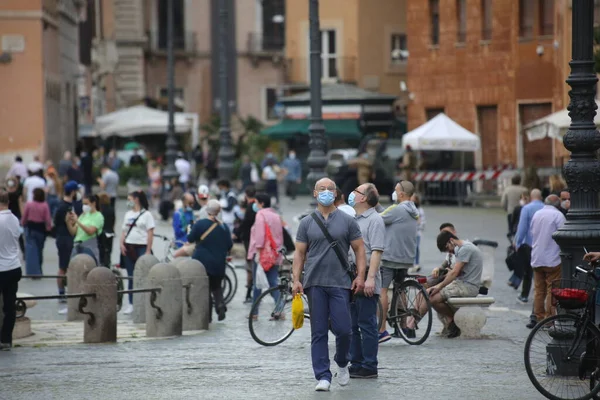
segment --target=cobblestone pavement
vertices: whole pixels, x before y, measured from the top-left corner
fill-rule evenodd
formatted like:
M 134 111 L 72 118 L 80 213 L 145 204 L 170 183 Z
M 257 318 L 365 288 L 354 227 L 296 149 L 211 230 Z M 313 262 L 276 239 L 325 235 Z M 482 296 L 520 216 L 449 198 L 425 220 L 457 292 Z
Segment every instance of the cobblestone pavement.
M 236 399 L 311 399 L 315 398 L 352 399 L 366 399 L 376 397 L 380 399 L 537 399 L 541 398 L 528 380 L 523 365 L 523 345 L 529 331 L 524 326 L 531 309 L 516 302 L 516 292 L 505 284 L 509 274 L 504 264 L 506 219 L 502 211 L 466 208 L 426 207 L 428 225 L 422 243 L 423 271 L 428 272 L 443 259 L 435 247 L 435 238 L 439 224 L 448 221 L 455 223 L 460 237 L 473 239 L 478 237 L 497 241 L 500 245 L 496 254 L 496 273 L 490 294 L 496 298 L 496 304 L 489 310 L 489 318 L 481 339 L 442 339 L 433 333 L 439 331 L 436 318 L 430 338 L 422 346 L 410 346 L 397 339 L 381 345 L 379 356 L 380 367 L 378 380 L 352 381 L 348 387 L 340 387 L 334 379 L 331 394 L 315 393 L 310 358 L 310 333 L 308 327 L 295 332 L 285 343 L 274 347 L 261 347 L 250 338 L 246 316 L 249 310 L 242 302 L 244 294 L 244 271 L 238 270 L 240 284 L 237 295 L 230 305 L 226 320 L 212 324 L 209 331 L 162 340 L 129 340 L 124 332 L 141 330 L 128 322 L 129 316 L 119 316 L 122 333 L 117 345 L 26 346 L 0 353 L 0 400 L 33 399 Z M 52 301 L 42 301 L 27 313 L 35 324 L 49 324 L 59 329 L 65 317 L 57 314 L 58 305 Z M 55 294 L 55 282 L 23 280 L 19 291 L 36 295 Z M 45 273 L 54 274 L 57 256 L 53 242 L 48 240 L 45 251 Z M 295 205 L 284 203 L 284 216 L 289 221 L 306 208 L 307 199 L 299 199 Z M 168 225 L 162 223 L 156 231 L 169 234 Z M 334 341 L 330 339 L 330 351 L 333 358 Z M 125 212 L 119 205 L 119 217 Z

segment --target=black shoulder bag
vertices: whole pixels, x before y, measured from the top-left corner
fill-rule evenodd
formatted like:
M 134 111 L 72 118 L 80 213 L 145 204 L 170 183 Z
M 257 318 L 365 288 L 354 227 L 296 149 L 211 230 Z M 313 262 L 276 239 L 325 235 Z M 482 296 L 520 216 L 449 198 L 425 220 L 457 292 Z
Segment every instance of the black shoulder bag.
M 335 252 L 344 269 L 345 269 L 349 276 L 352 282 L 356 279 L 357 275 L 356 267 L 348 262 L 347 257 L 344 256 L 338 242 L 334 240 L 323 223 L 314 211 L 311 216 L 317 224 Z

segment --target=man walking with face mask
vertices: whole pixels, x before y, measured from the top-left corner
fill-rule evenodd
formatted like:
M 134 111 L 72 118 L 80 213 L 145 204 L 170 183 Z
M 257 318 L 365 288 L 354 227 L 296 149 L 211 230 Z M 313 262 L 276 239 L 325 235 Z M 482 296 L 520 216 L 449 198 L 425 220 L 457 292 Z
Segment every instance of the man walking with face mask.
M 297 186 L 301 183 L 302 177 L 302 172 L 301 165 L 300 161 L 296 158 L 296 154 L 294 150 L 290 150 L 288 157 L 283 161 L 282 166 L 286 171 L 285 179 L 286 185 L 286 195 L 290 197 L 292 201 L 296 199 L 297 190 Z
M 316 211 L 302 219 L 298 228 L 296 240 L 296 248 L 293 264 L 293 294 L 307 292 L 311 318 L 311 352 L 314 375 L 318 382 L 315 391 L 329 391 L 332 378 L 328 348 L 329 322 L 336 337 L 336 351 L 335 360 L 338 366 L 338 383 L 343 386 L 348 385 L 350 376 L 348 367 L 352 328 L 350 308 L 351 294 L 362 292 L 365 284 L 366 259 L 364 245 L 360 229 L 354 218 L 338 210 L 334 205 L 336 185 L 331 179 L 323 178 L 316 183 L 313 194 L 318 204 Z M 351 245 L 356 257 L 357 275 L 353 280 L 349 271 L 347 256 Z M 300 280 L 303 269 L 305 273 L 302 283 Z

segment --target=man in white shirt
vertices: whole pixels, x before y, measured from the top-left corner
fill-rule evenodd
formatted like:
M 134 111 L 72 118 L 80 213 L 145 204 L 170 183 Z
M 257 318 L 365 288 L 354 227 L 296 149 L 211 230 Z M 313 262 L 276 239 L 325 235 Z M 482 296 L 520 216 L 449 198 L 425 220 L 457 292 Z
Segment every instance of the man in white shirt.
M 36 155 L 31 163 L 28 164 L 27 168 L 30 173 L 36 173 L 44 170 L 44 165 L 40 162 L 40 157 Z
M 191 166 L 190 162 L 186 160 L 184 155 L 181 151 L 178 155 L 178 159 L 175 162 L 175 167 L 179 175 L 179 182 L 184 190 L 187 190 L 187 185 L 189 181 L 190 177 L 191 170 Z
M 7 179 L 13 177 L 18 177 L 21 179 L 23 179 L 28 175 L 26 166 L 24 164 L 21 156 L 17 155 L 14 162 L 8 172 L 6 176 Z
M 22 276 L 21 265 L 19 257 L 19 247 L 18 240 L 21 234 L 19 221 L 8 208 L 9 197 L 6 191 L 0 189 L 0 296 L 2 296 L 3 304 L 4 317 L 0 334 L 0 351 L 8 351 L 12 346 L 12 333 L 14 328 L 16 317 L 16 309 L 15 304 L 18 287 L 18 283 Z
M 33 191 L 38 188 L 45 189 L 46 187 L 46 181 L 43 177 L 43 170 L 39 170 L 35 172 L 30 171 L 30 176 L 26 178 L 23 184 L 23 190 L 26 195 L 26 201 L 28 202 L 33 200 Z

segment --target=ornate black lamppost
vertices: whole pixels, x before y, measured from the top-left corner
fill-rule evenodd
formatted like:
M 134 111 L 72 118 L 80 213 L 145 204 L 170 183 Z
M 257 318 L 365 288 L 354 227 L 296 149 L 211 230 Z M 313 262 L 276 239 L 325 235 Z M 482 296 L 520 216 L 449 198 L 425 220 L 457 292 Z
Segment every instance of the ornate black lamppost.
M 229 180 L 233 178 L 233 168 L 234 152 L 232 146 L 230 126 L 230 111 L 228 85 L 228 69 L 229 23 L 227 0 L 219 0 L 219 56 L 220 60 L 219 64 L 220 112 L 220 146 L 218 154 L 218 169 L 220 178 Z
M 595 100 L 597 78 L 594 70 L 593 49 L 593 30 L 594 0 L 578 0 L 572 2 L 572 51 L 571 72 L 566 82 L 571 86 L 569 110 L 571 125 L 563 140 L 564 145 L 571 153 L 571 158 L 562 170 L 571 193 L 571 207 L 567 215 L 567 223 L 553 236 L 561 249 L 563 279 L 570 279 L 576 266 L 581 264 L 585 246 L 588 251 L 600 251 L 600 214 L 598 193 L 600 189 L 600 164 L 595 153 L 600 147 L 600 136 L 594 123 L 597 106 Z
M 307 179 L 311 193 L 315 183 L 320 179 L 326 176 L 325 171 L 325 167 L 327 163 L 327 142 L 325 138 L 325 128 L 323 124 L 322 113 L 322 101 L 321 82 L 322 70 L 321 47 L 321 37 L 319 15 L 319 0 L 309 0 L 310 51 L 310 65 L 311 123 L 309 127 L 310 141 L 309 143 L 310 151 L 307 161 L 310 169 Z
M 166 181 L 178 176 L 178 174 L 174 164 L 177 156 L 178 143 L 175 137 L 174 111 L 174 85 L 175 87 L 174 77 L 174 8 L 173 0 L 168 0 L 167 7 L 167 62 L 168 96 L 168 127 L 166 145 L 166 167 L 163 173 L 163 180 Z

